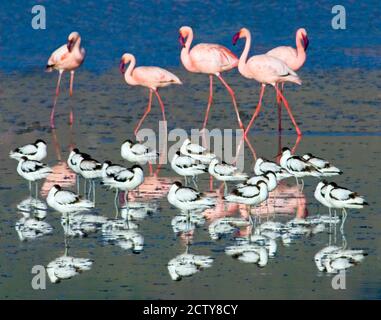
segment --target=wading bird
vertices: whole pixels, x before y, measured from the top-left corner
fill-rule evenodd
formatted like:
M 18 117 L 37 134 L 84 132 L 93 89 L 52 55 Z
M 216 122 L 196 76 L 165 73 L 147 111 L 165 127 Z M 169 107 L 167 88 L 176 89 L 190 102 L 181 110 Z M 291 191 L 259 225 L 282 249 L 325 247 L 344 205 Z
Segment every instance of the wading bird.
M 81 45 L 81 38 L 78 32 L 72 32 L 68 37 L 68 43 L 64 45 L 55 50 L 51 55 L 46 66 L 46 71 L 50 72 L 54 70 L 58 70 L 59 74 L 57 83 L 56 88 L 56 92 L 50 118 L 50 124 L 51 128 L 55 128 L 54 118 L 56 105 L 59 94 L 59 91 L 62 74 L 65 71 L 70 71 L 70 97 L 73 93 L 73 89 L 74 75 L 75 71 L 83 62 L 85 58 L 85 49 Z M 74 120 L 73 112 L 71 108 L 70 115 L 70 124 L 72 124 Z
M 299 28 L 296 33 L 296 49 L 290 46 L 280 46 L 272 49 L 265 54 L 277 58 L 282 61 L 286 63 L 289 68 L 296 72 L 303 66 L 306 60 L 307 56 L 307 49 L 309 44 L 309 40 L 307 35 L 307 31 L 303 28 Z M 282 83 L 281 93 L 283 91 L 284 83 Z M 277 100 L 279 104 L 279 98 L 277 95 Z
M 127 84 L 135 86 L 138 85 L 149 88 L 149 100 L 147 108 L 134 131 L 135 135 L 136 135 L 145 118 L 151 110 L 152 100 L 152 94 L 155 93 L 161 108 L 163 121 L 166 121 L 164 104 L 158 92 L 158 88 L 166 87 L 172 84 L 182 84 L 179 78 L 172 73 L 159 67 L 149 66 L 141 66 L 135 68 L 136 60 L 132 54 L 126 53 L 122 57 L 120 63 L 120 70 L 124 77 Z M 129 66 L 126 70 L 126 66 L 129 62 Z
M 300 85 L 301 81 L 297 74 L 287 66 L 285 62 L 271 56 L 265 54 L 252 56 L 248 60 L 248 56 L 251 44 L 251 35 L 249 29 L 243 28 L 233 36 L 233 42 L 234 46 L 240 38 L 246 38 L 246 41 L 244 49 L 240 57 L 238 65 L 238 69 L 242 76 L 249 79 L 253 79 L 262 84 L 258 103 L 254 113 L 245 131 L 245 136 L 247 134 L 258 115 L 262 104 L 262 100 L 265 90 L 267 84 L 272 85 L 283 102 L 293 123 L 298 135 L 302 134 L 293 116 L 287 101 L 276 85 L 279 83 L 288 82 L 292 82 Z
M 185 68 L 190 72 L 208 74 L 210 79 L 209 98 L 205 118 L 203 124 L 203 129 L 205 128 L 207 123 L 211 105 L 213 100 L 213 75 L 219 78 L 228 91 L 231 96 L 240 128 L 245 129 L 241 121 L 236 101 L 234 92 L 221 75 L 222 72 L 230 70 L 238 66 L 238 59 L 235 54 L 225 47 L 217 44 L 202 43 L 198 44 L 191 49 L 190 47 L 193 40 L 193 32 L 192 27 L 184 26 L 179 29 L 179 40 L 182 47 L 181 54 L 181 60 Z

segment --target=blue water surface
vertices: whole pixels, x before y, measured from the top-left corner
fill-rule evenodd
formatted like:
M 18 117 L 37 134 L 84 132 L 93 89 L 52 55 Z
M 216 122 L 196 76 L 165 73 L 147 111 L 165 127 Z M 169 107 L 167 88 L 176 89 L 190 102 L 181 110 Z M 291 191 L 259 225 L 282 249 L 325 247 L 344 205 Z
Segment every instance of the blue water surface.
M 86 69 L 95 72 L 101 72 L 117 66 L 121 55 L 127 51 L 136 55 L 139 64 L 145 65 L 172 66 L 180 66 L 179 54 L 178 29 L 183 25 L 193 26 L 195 33 L 195 42 L 214 42 L 226 45 L 239 55 L 242 49 L 243 43 L 234 48 L 231 43 L 232 36 L 242 27 L 248 27 L 253 33 L 253 45 L 252 52 L 262 53 L 278 45 L 294 45 L 294 35 L 297 28 L 304 27 L 308 30 L 310 41 L 307 68 L 379 68 L 381 64 L 379 56 L 381 49 L 381 4 L 379 0 L 357 1 L 339 1 L 346 8 L 346 30 L 334 30 L 330 24 L 334 14 L 330 13 L 337 1 L 300 1 L 296 0 L 280 1 L 136 1 L 127 0 L 111 1 L 74 1 L 70 0 L 58 1 L 5 0 L 0 2 L 0 69 L 7 72 L 18 71 L 26 72 L 44 67 L 51 52 L 60 45 L 65 43 L 69 33 L 74 30 L 79 31 L 83 38 L 83 44 L 87 51 Z M 32 16 L 31 9 L 36 3 L 45 6 L 47 18 L 45 30 L 34 30 L 31 25 Z

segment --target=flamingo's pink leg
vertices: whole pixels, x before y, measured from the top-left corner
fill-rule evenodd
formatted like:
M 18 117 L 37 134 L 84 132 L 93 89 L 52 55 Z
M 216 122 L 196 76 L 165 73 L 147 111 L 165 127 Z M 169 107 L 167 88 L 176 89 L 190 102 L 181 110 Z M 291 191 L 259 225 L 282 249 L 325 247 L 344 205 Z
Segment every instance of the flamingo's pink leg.
M 292 114 L 291 110 L 287 101 L 283 95 L 276 86 L 275 89 L 279 95 L 282 100 L 284 105 L 287 110 L 289 115 L 298 135 L 302 135 L 301 131 L 298 126 Z
M 209 95 L 207 109 L 203 124 L 203 129 L 205 128 L 207 123 L 210 110 L 211 105 L 213 100 L 213 75 L 209 75 L 210 82 Z
M 245 136 L 246 136 L 249 130 L 254 121 L 257 117 L 260 111 L 261 106 L 262 102 L 262 100 L 265 90 L 265 86 L 266 85 L 262 84 L 260 94 L 258 103 L 254 113 L 250 121 L 248 126 L 247 127 L 245 132 Z
M 224 85 L 228 91 L 230 93 L 235 110 L 237 117 L 240 128 L 244 130 L 244 127 L 241 121 L 237 105 L 235 97 L 235 93 L 234 92 L 231 88 L 222 77 L 220 74 L 217 74 L 217 75 L 220 80 Z
M 245 140 L 246 141 L 251 152 L 253 156 L 255 162 L 256 160 L 257 162 L 257 157 L 256 152 L 254 148 L 247 137 L 248 136 L 244 136 Z
M 150 89 L 149 94 L 149 100 L 146 111 L 145 112 L 139 122 L 134 131 L 135 136 L 136 136 L 138 131 L 146 117 L 151 110 L 152 100 L 152 95 L 153 91 L 154 90 Z
M 59 74 L 56 87 L 56 92 L 53 104 L 53 106 L 50 117 L 50 125 L 52 129 L 55 128 L 54 118 L 55 112 L 55 110 L 59 94 L 60 88 L 60 84 L 63 71 L 64 70 L 60 70 L 59 73 Z
M 160 96 L 157 90 L 154 91 L 156 95 L 160 105 L 162 113 L 163 121 L 166 122 L 165 111 L 164 105 Z
M 70 73 L 70 88 L 69 92 L 71 98 L 73 94 L 74 73 L 74 70 L 73 69 Z M 70 107 L 70 111 L 69 124 L 72 125 L 74 121 L 74 118 L 72 104 Z

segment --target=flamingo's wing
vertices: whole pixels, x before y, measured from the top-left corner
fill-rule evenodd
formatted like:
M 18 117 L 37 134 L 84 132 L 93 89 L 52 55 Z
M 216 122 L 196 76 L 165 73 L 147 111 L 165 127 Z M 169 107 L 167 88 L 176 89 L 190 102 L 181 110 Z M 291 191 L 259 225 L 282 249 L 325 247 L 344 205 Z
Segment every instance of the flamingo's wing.
M 177 76 L 170 72 L 164 69 L 159 67 L 147 66 L 142 66 L 134 69 L 133 74 L 134 79 L 139 82 L 144 83 L 159 83 L 163 84 L 170 83 L 181 83 L 180 79 Z
M 50 57 L 47 64 L 49 66 L 53 66 L 59 63 L 64 60 L 65 60 L 69 53 L 69 51 L 66 44 L 60 47 L 53 52 Z
M 278 59 L 271 56 L 265 55 L 257 55 L 250 58 L 247 62 L 248 67 L 252 73 L 262 73 L 276 77 L 285 77 L 290 75 L 297 76 L 298 75 L 285 64 L 285 63 Z
M 289 46 L 279 46 L 267 52 L 266 55 L 268 55 L 279 59 L 285 62 L 292 61 L 297 58 L 297 51 L 293 48 Z
M 238 65 L 238 60 L 237 56 L 225 47 L 217 44 L 208 44 L 202 43 L 193 47 L 190 53 L 193 61 L 197 63 L 210 63 L 217 64 L 224 69 L 232 68 Z

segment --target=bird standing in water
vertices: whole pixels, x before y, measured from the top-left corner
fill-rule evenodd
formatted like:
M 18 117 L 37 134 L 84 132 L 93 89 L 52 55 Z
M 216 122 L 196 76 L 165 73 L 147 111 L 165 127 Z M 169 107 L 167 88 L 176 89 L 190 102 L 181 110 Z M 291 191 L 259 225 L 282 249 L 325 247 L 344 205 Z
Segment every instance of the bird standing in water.
M 73 89 L 74 75 L 75 71 L 83 62 L 85 58 L 85 49 L 81 45 L 81 38 L 78 32 L 72 32 L 68 37 L 68 43 L 60 47 L 53 52 L 50 57 L 46 66 L 46 71 L 50 72 L 56 69 L 59 73 L 58 79 L 56 87 L 56 91 L 50 118 L 50 124 L 51 128 L 55 128 L 55 124 L 54 120 L 55 110 L 59 94 L 61 78 L 64 71 L 70 71 L 70 97 L 73 93 Z M 70 115 L 70 125 L 74 120 L 73 111 L 71 108 Z

